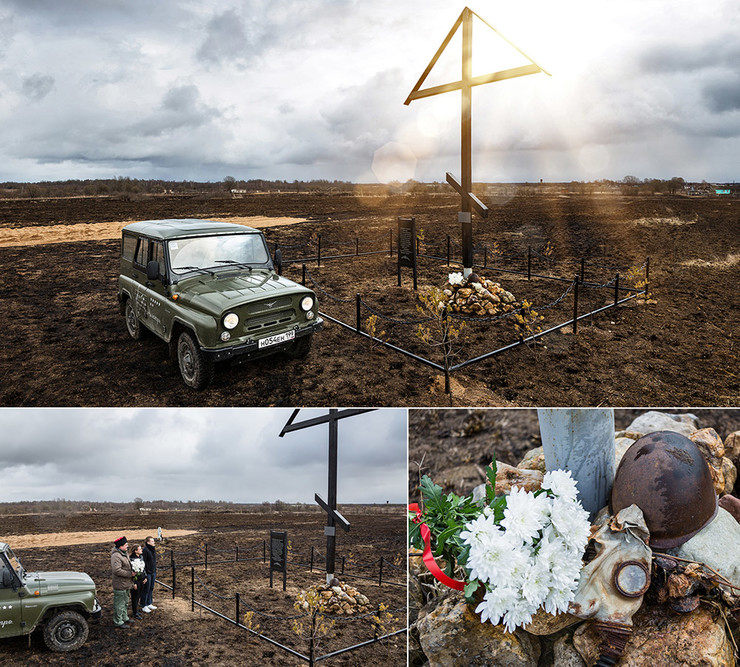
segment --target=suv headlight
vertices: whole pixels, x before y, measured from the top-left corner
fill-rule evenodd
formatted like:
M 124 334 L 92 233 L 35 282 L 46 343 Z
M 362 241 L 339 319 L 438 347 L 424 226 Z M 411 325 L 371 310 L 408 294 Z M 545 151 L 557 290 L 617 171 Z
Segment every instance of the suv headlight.
M 226 329 L 233 329 L 237 326 L 239 322 L 239 316 L 235 313 L 232 312 L 225 315 L 223 319 L 223 324 Z
M 300 306 L 303 311 L 308 311 L 312 309 L 314 302 L 313 296 L 306 296 L 301 299 Z

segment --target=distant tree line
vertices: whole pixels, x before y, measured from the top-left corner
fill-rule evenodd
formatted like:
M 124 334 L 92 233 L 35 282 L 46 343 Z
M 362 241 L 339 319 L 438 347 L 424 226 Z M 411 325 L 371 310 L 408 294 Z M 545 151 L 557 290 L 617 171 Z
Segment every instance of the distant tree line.
M 308 503 L 291 503 L 279 500 L 272 502 L 266 501 L 259 503 L 236 503 L 228 501 L 203 500 L 193 501 L 161 500 L 146 501 L 137 496 L 132 502 L 79 501 L 56 498 L 52 500 L 0 502 L 0 515 L 8 516 L 24 514 L 61 514 L 97 512 L 106 513 L 124 513 L 134 511 L 144 512 L 171 511 L 203 511 L 214 512 L 267 513 L 288 511 L 293 512 L 319 513 L 324 511 L 316 504 Z M 361 508 L 371 512 L 373 508 L 387 512 L 386 508 L 399 507 L 386 503 L 344 505 L 356 510 Z
M 445 182 L 426 183 L 413 180 L 383 184 L 357 184 L 347 181 L 319 179 L 308 181 L 293 181 L 257 179 L 241 180 L 229 175 L 217 182 L 146 180 L 119 176 L 111 179 L 48 181 L 32 183 L 10 182 L 0 183 L 0 198 L 111 197 L 121 199 L 163 196 L 193 196 L 221 198 L 260 193 L 351 194 L 360 196 L 418 194 L 453 194 L 452 188 Z M 706 182 L 690 183 L 679 177 L 664 180 L 648 178 L 642 179 L 627 174 L 622 180 L 574 181 L 562 183 L 547 182 L 531 183 L 475 183 L 474 190 L 478 195 L 513 194 L 525 195 L 546 192 L 566 192 L 574 194 L 618 194 L 625 195 L 686 194 L 712 190 L 713 186 Z M 734 184 L 722 184 L 735 195 L 740 194 L 740 186 Z

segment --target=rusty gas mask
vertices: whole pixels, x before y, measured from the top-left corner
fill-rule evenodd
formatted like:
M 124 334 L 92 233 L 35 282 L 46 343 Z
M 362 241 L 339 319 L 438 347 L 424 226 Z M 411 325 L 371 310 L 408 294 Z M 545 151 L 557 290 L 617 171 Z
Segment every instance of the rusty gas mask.
M 650 584 L 652 551 L 647 545 L 649 534 L 641 509 L 636 505 L 630 505 L 613 516 L 606 515 L 591 538 L 586 554 L 596 553 L 583 568 L 574 599 L 569 608 L 570 613 L 584 619 L 592 620 L 602 636 L 601 656 L 596 665 L 613 665 L 621 654 L 632 631 L 632 616 L 641 606 L 643 596 Z

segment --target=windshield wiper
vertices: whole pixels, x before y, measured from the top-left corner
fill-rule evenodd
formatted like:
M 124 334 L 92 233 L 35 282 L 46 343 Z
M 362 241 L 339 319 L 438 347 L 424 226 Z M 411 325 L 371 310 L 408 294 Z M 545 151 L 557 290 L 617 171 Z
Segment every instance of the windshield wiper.
M 224 263 L 230 266 L 237 266 L 243 268 L 249 269 L 250 272 L 253 271 L 253 267 L 249 264 L 244 262 L 239 262 L 234 260 L 228 259 L 222 259 L 218 260 L 214 260 L 218 263 Z

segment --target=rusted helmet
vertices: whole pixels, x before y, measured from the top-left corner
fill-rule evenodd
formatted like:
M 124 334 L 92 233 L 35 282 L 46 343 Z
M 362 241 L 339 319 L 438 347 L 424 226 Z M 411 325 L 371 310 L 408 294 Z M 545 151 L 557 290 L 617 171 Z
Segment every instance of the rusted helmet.
M 677 547 L 687 541 L 709 523 L 717 514 L 718 502 L 708 465 L 697 446 L 687 437 L 671 431 L 658 431 L 644 436 L 633 443 L 626 451 L 617 469 L 610 499 L 610 510 L 613 515 L 623 508 L 635 503 L 642 509 L 650 535 L 650 547 L 660 550 Z

